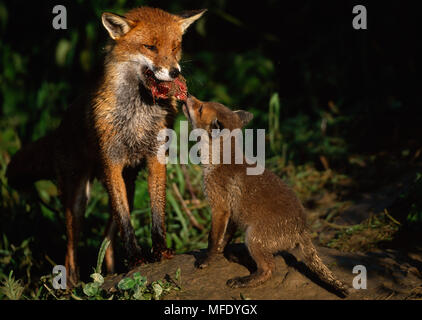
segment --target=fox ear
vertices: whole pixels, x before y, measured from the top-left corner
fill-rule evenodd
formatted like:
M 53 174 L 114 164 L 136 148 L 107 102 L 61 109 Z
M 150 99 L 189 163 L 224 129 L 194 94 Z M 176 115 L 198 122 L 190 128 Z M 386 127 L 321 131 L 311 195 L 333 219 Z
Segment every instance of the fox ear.
M 210 125 L 210 129 L 212 130 L 213 129 L 223 130 L 224 128 L 221 122 L 216 118 L 213 120 L 212 121 Z
M 102 22 L 109 34 L 112 39 L 116 40 L 123 36 L 124 35 L 132 28 L 131 26 L 131 22 L 125 18 L 119 15 L 111 13 L 106 12 L 102 14 Z
M 238 110 L 233 112 L 238 116 L 242 123 L 242 127 L 246 126 L 253 118 L 253 114 L 249 112 L 242 110 Z
M 180 23 L 182 29 L 182 33 L 186 33 L 185 32 L 189 26 L 203 15 L 207 10 L 208 9 L 200 9 L 202 10 L 197 10 L 187 11 L 181 14 L 179 14 L 180 19 L 181 18 L 179 23 Z

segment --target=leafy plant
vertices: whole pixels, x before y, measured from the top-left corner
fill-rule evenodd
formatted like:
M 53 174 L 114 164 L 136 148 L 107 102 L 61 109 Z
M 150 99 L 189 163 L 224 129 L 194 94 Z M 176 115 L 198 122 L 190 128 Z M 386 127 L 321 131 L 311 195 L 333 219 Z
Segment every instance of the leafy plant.
M 139 272 L 135 272 L 132 276 L 132 278 L 128 277 L 122 279 L 118 284 L 118 288 L 124 291 L 124 294 L 122 298 L 128 299 L 141 300 L 159 300 L 166 294 L 173 290 L 180 290 L 180 274 L 181 272 L 179 267 L 175 276 L 175 281 L 168 277 L 166 280 L 157 280 L 148 285 L 147 278 L 142 276 Z
M 91 298 L 95 298 L 99 299 L 100 298 L 101 290 L 102 292 L 101 287 L 104 283 L 104 279 L 101 274 L 97 273 L 94 273 L 90 276 L 93 280 L 93 282 L 88 283 L 84 285 L 83 290 L 84 294 L 89 297 Z
M 88 283 L 83 287 L 83 291 L 88 297 L 93 298 L 93 297 L 100 298 L 101 290 L 102 292 L 101 287 L 104 283 L 104 279 L 102 275 L 101 274 L 101 269 L 102 265 L 105 255 L 107 249 L 110 244 L 110 240 L 106 239 L 104 239 L 100 248 L 97 260 L 97 265 L 95 269 L 93 270 L 96 271 L 89 276 L 93 279 L 93 282 Z
M 143 276 L 138 272 L 133 273 L 131 277 L 126 277 L 120 280 L 117 286 L 118 292 L 111 294 L 105 291 L 102 287 L 104 283 L 104 278 L 101 274 L 101 269 L 106 250 L 110 243 L 110 240 L 104 239 L 98 254 L 97 265 L 90 277 L 94 280 L 84 285 L 82 291 L 85 296 L 79 296 L 76 288 L 72 294 L 73 299 L 81 300 L 85 299 L 94 300 L 111 300 L 115 298 L 121 300 L 158 300 L 163 296 L 172 290 L 180 290 L 180 280 L 181 274 L 180 268 L 176 271 L 175 280 L 172 280 L 169 276 L 164 280 L 158 280 L 148 284 L 147 278 Z

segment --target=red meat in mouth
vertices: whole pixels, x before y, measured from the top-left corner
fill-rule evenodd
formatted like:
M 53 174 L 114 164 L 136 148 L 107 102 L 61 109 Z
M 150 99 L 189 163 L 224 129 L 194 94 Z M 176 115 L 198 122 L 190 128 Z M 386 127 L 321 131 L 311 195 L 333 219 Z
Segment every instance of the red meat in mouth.
M 185 79 L 180 75 L 172 81 L 162 81 L 157 79 L 154 74 L 149 68 L 144 71 L 146 85 L 150 90 L 153 97 L 157 99 L 167 99 L 173 96 L 178 100 L 182 101 L 186 101 L 187 97 L 187 87 Z

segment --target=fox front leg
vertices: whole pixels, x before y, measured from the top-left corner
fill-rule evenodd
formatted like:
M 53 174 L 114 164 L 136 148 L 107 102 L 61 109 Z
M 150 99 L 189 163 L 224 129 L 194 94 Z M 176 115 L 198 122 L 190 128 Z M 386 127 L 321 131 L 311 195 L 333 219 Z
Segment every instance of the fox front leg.
M 172 250 L 167 248 L 166 239 L 165 217 L 166 195 L 166 165 L 159 162 L 157 156 L 152 156 L 147 159 L 148 175 L 148 186 L 151 206 L 152 226 L 151 233 L 152 231 L 153 259 L 156 260 L 160 260 L 163 258 L 171 258 L 173 254 Z
M 120 165 L 104 164 L 105 186 L 109 195 L 111 208 L 114 220 L 117 224 L 123 241 L 125 250 L 128 258 L 131 263 L 142 261 L 144 254 L 137 244 L 135 234 L 130 219 L 130 211 L 127 196 L 126 186 L 122 175 L 123 167 Z
M 229 211 L 218 208 L 213 208 L 212 213 L 212 220 L 211 229 L 208 240 L 208 245 L 207 256 L 203 261 L 198 264 L 198 267 L 202 269 L 208 266 L 213 259 L 219 254 L 223 252 L 224 248 L 227 243 L 229 237 L 226 237 L 226 234 L 229 221 L 230 215 Z

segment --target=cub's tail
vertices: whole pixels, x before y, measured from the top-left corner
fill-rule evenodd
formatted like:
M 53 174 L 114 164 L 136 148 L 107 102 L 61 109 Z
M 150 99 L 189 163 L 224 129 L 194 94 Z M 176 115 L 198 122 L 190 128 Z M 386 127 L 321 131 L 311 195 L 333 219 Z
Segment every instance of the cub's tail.
M 306 265 L 325 282 L 335 288 L 341 295 L 346 296 L 349 294 L 349 288 L 343 283 L 334 276 L 334 275 L 323 262 L 319 256 L 311 240 L 309 233 L 305 231 L 300 242 L 299 241 L 299 246 L 303 254 L 305 261 Z
M 12 158 L 6 170 L 6 177 L 10 186 L 16 189 L 23 190 L 29 188 L 32 184 L 38 180 L 46 179 L 52 179 L 54 176 L 54 159 L 55 139 L 53 134 L 50 134 L 38 140 L 29 144 L 18 151 Z

